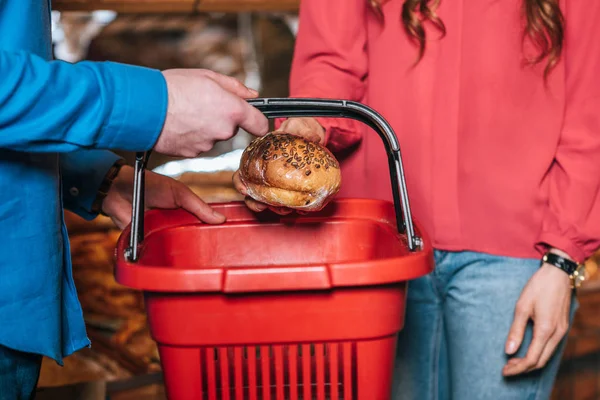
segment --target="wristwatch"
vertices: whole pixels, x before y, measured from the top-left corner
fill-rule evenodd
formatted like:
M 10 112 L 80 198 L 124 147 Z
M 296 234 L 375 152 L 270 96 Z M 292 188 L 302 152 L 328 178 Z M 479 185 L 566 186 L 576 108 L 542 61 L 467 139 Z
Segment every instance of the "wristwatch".
M 105 176 L 97 192 L 96 197 L 92 205 L 92 212 L 100 214 L 105 215 L 102 211 L 102 207 L 104 199 L 106 198 L 114 180 L 117 176 L 122 168 L 125 164 L 124 160 L 120 159 L 113 164 Z
M 554 266 L 562 270 L 569 275 L 571 282 L 571 288 L 579 288 L 585 279 L 585 271 L 584 264 L 579 264 L 574 261 L 568 259 L 551 252 L 546 252 L 542 259 L 542 263 L 546 263 Z

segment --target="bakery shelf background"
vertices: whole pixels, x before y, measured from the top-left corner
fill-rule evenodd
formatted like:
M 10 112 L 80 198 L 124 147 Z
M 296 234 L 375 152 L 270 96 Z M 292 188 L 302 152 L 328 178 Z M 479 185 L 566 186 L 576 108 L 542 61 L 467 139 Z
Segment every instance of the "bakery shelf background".
M 53 0 L 53 9 L 61 11 L 78 11 L 111 10 L 123 13 L 150 13 L 159 12 L 163 13 L 190 12 L 238 12 L 261 11 L 293 11 L 297 10 L 300 0 Z

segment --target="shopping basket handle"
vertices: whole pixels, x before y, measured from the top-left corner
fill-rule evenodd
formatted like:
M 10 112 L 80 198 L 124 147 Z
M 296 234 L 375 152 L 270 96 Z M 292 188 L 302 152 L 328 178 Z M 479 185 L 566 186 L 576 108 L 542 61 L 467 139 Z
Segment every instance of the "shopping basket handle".
M 419 250 L 422 245 L 422 239 L 416 235 L 408 197 L 401 155 L 400 148 L 396 135 L 390 125 L 381 115 L 371 108 L 361 103 L 344 100 L 312 99 L 303 98 L 258 98 L 247 101 L 259 110 L 268 118 L 313 117 L 333 117 L 353 119 L 362 122 L 375 130 L 383 141 L 387 153 L 398 233 L 405 233 L 409 250 L 414 251 Z M 131 261 L 137 261 L 139 247 L 144 237 L 144 187 L 145 183 L 144 174 L 150 152 L 144 153 L 136 153 L 133 200 L 130 240 L 130 245 L 126 252 L 126 258 Z

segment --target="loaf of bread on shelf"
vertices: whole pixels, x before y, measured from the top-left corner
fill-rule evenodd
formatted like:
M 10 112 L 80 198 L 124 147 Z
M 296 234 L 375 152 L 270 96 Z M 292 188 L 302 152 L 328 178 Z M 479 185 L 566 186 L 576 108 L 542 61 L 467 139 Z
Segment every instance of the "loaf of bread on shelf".
M 247 147 L 242 155 L 240 165 L 240 178 L 246 187 L 248 196 L 258 201 L 272 206 L 289 208 L 306 211 L 320 211 L 338 193 L 341 183 L 341 173 L 339 163 L 329 150 L 323 146 L 300 137 L 285 133 L 273 132 L 255 140 Z

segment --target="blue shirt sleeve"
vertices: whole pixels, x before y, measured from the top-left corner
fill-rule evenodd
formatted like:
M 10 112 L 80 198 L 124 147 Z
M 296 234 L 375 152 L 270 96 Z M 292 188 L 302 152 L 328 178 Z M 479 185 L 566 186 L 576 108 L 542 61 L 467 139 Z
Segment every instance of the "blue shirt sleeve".
M 30 152 L 69 152 L 84 149 L 118 149 L 128 151 L 144 151 L 153 147 L 164 124 L 168 100 L 166 83 L 161 71 L 109 62 L 83 62 L 72 64 L 61 61 L 47 61 L 31 53 L 0 51 L 0 144 L 0 148 Z
M 103 150 L 80 150 L 78 151 L 61 154 L 60 159 L 64 207 L 68 210 L 73 212 L 86 220 L 92 220 L 98 215 L 92 211 L 92 205 L 96 197 L 98 189 L 111 166 L 121 157 L 109 151 Z

